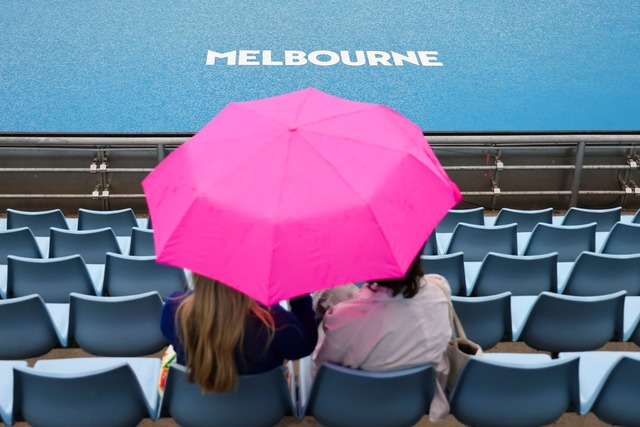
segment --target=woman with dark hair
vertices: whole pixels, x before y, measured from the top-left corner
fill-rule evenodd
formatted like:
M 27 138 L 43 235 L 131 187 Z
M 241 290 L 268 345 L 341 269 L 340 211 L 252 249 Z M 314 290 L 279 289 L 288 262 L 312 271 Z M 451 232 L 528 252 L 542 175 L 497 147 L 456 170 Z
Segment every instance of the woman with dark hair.
M 315 366 L 330 362 L 351 368 L 374 371 L 384 371 L 408 368 L 429 363 L 433 365 L 436 377 L 436 392 L 430 408 L 430 420 L 436 421 L 446 417 L 449 411 L 445 390 L 449 365 L 446 352 L 451 336 L 448 298 L 443 289 L 448 290 L 449 286 L 445 278 L 439 275 L 423 273 L 418 256 L 410 266 L 404 278 L 381 280 L 365 284 L 357 293 L 354 299 L 337 304 L 326 313 L 321 324 L 324 337 L 318 344 L 312 357 Z

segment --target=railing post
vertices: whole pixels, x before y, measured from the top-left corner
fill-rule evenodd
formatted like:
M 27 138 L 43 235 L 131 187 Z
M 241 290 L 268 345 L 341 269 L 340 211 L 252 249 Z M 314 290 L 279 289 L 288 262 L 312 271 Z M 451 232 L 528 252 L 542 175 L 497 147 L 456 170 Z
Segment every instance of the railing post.
M 584 141 L 579 141 L 577 148 L 575 162 L 575 166 L 572 184 L 571 195 L 569 205 L 569 207 L 577 207 L 577 201 L 580 188 L 581 179 L 583 163 L 584 162 L 585 146 L 586 145 Z

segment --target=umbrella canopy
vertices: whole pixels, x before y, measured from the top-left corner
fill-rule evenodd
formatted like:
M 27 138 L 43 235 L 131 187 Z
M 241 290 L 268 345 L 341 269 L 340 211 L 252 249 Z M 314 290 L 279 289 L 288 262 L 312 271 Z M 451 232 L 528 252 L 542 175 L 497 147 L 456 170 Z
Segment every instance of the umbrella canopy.
M 396 112 L 384 106 L 347 100 L 311 88 L 270 98 L 229 104 L 199 132 L 169 155 L 142 182 L 153 224 L 157 261 L 184 268 L 218 280 L 266 304 L 348 282 L 402 277 L 439 220 L 462 199 L 459 191 L 446 174 L 417 126 Z

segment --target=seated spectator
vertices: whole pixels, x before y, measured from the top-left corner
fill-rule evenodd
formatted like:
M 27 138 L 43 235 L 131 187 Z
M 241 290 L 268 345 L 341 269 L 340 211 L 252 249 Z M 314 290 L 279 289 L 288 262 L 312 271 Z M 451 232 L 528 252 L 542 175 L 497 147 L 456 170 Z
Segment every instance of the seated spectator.
M 436 379 L 435 395 L 430 408 L 430 420 L 439 421 L 448 415 L 449 407 L 445 391 L 449 366 L 447 348 L 451 335 L 448 299 L 440 285 L 448 290 L 448 283 L 441 275 L 424 275 L 418 258 L 415 259 L 404 278 L 379 281 L 365 284 L 356 294 L 354 299 L 337 304 L 328 310 L 321 325 L 324 336 L 317 345 L 312 357 L 313 364 L 319 366 L 326 361 L 352 368 L 374 371 L 382 371 L 402 369 L 430 363 L 434 368 Z
M 188 369 L 189 380 L 197 382 L 203 392 L 226 392 L 234 390 L 239 375 L 262 373 L 280 366 L 287 360 L 299 359 L 310 354 L 317 343 L 317 330 L 311 297 L 307 295 L 290 299 L 291 312 L 277 305 L 269 307 L 263 306 L 244 294 L 215 280 L 193 273 L 194 290 L 174 294 L 165 303 L 161 320 L 161 329 L 176 351 L 178 363 L 185 365 Z

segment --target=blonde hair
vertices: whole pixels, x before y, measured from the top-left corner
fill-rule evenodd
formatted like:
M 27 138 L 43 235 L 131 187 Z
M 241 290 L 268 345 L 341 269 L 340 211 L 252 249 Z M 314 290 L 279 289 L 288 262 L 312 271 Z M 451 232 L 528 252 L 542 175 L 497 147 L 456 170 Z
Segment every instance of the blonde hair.
M 179 337 L 185 348 L 188 380 L 192 382 L 196 381 L 203 392 L 230 392 L 236 387 L 238 379 L 238 371 L 234 357 L 234 351 L 237 345 L 242 342 L 247 318 L 250 313 L 254 313 L 265 325 L 269 334 L 268 343 L 272 339 L 275 328 L 273 319 L 270 313 L 251 298 L 215 280 L 193 273 L 194 292 L 186 297 L 180 304 L 176 313 L 176 320 Z

